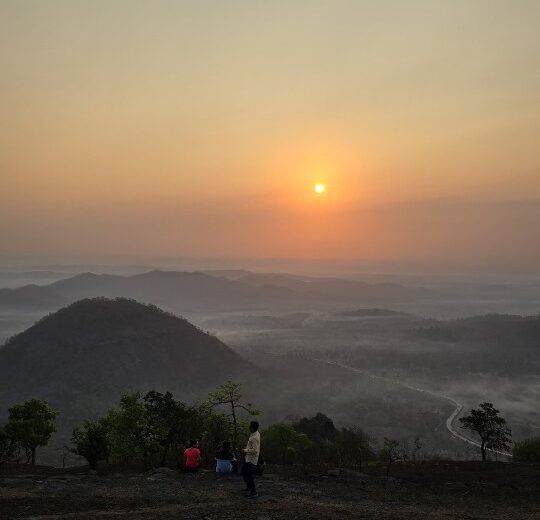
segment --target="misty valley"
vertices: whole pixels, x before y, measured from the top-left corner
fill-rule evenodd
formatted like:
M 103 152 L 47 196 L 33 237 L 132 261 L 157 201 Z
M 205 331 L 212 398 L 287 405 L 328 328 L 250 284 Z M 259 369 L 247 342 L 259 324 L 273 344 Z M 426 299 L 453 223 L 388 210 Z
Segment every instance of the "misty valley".
M 290 422 L 322 412 L 341 427 L 359 426 L 379 444 L 385 436 L 410 447 L 420 439 L 422 448 L 416 456 L 425 458 L 478 459 L 478 447 L 464 439 L 457 420 L 481 402 L 493 402 L 506 418 L 516 441 L 540 434 L 540 330 L 538 282 L 506 284 L 455 282 L 416 284 L 225 270 L 200 272 L 154 271 L 124 274 L 65 273 L 56 280 L 34 285 L 16 285 L 0 290 L 0 334 L 5 344 L 0 350 L 0 416 L 5 419 L 9 405 L 33 397 L 44 399 L 60 412 L 58 433 L 41 455 L 43 461 L 57 463 L 74 427 L 83 419 L 95 417 L 115 405 L 124 392 L 173 391 L 176 397 L 189 402 L 202 401 L 209 391 L 230 378 L 242 383 L 251 400 L 262 410 L 261 423 Z M 202 331 L 207 339 L 195 338 L 143 307 L 131 307 L 131 301 L 149 304 L 182 317 Z

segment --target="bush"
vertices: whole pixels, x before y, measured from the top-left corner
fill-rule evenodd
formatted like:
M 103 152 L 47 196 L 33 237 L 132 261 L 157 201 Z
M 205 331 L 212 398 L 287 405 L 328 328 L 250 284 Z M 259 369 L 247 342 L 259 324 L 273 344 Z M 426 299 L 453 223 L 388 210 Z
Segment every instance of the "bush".
M 306 434 L 297 432 L 291 425 L 282 423 L 276 423 L 271 426 L 263 433 L 265 460 L 271 462 L 282 464 L 290 464 L 303 462 L 307 451 L 313 445 Z
M 107 431 L 105 426 L 102 421 L 93 422 L 86 419 L 82 428 L 77 428 L 73 431 L 72 438 L 72 442 L 75 447 L 69 451 L 86 459 L 91 469 L 95 470 L 99 461 L 108 460 L 109 454 L 109 447 L 107 437 Z
M 16 442 L 9 434 L 4 427 L 0 427 L 0 468 L 3 463 L 9 461 L 14 456 L 16 449 Z
M 540 437 L 535 437 L 520 441 L 515 443 L 513 453 L 515 462 L 540 463 Z
M 343 467 L 350 467 L 362 472 L 362 465 L 363 461 L 371 459 L 375 456 L 370 445 L 371 441 L 370 437 L 359 428 L 354 427 L 352 428 L 342 428 L 339 433 L 335 443 L 336 451 L 340 465 Z

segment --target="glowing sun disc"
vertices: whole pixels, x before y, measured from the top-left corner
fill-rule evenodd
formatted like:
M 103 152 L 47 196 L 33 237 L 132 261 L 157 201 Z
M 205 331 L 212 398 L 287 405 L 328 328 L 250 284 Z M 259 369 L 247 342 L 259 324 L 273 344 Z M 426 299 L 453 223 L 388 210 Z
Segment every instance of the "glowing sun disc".
M 317 194 L 321 194 L 325 192 L 326 190 L 326 186 L 322 183 L 318 183 L 314 186 L 314 190 Z

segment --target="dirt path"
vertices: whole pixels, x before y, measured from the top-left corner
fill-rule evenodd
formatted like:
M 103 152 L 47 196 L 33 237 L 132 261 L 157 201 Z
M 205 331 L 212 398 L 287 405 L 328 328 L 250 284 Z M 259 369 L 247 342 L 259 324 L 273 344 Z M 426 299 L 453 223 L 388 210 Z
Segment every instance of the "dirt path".
M 453 437 L 468 444 L 479 448 L 480 444 L 464 435 L 455 428 L 455 421 L 463 409 L 463 405 L 451 397 L 441 394 L 394 379 L 376 375 L 358 368 L 333 361 L 330 361 L 318 358 L 309 358 L 313 361 L 324 363 L 361 374 L 366 377 L 377 380 L 399 385 L 405 388 L 441 399 L 451 403 L 454 408 L 453 412 L 447 418 L 445 424 L 448 431 Z M 488 449 L 490 452 L 507 457 L 512 457 L 512 453 Z

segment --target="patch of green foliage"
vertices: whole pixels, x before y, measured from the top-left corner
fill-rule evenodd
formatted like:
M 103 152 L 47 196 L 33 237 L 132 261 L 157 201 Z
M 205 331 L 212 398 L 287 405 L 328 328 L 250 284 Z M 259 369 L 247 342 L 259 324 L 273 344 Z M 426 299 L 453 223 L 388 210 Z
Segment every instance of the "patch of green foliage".
M 37 448 L 47 446 L 52 434 L 56 431 L 55 422 L 58 413 L 50 408 L 46 401 L 35 399 L 31 399 L 21 404 L 15 405 L 9 409 L 9 416 L 7 424 L 0 428 L 0 464 L 18 457 L 21 451 L 25 452 L 26 462 L 35 465 Z

